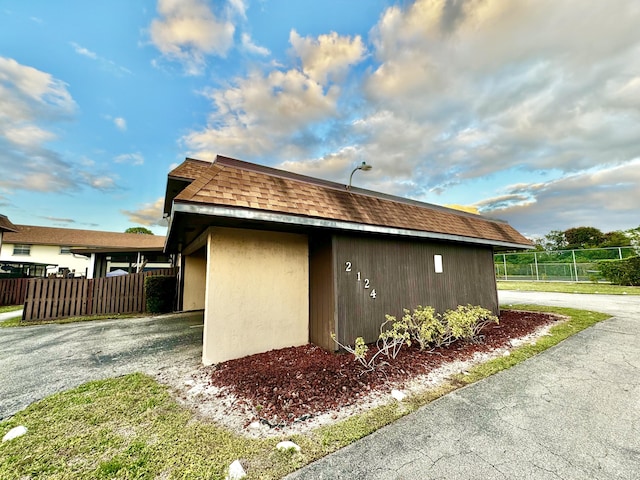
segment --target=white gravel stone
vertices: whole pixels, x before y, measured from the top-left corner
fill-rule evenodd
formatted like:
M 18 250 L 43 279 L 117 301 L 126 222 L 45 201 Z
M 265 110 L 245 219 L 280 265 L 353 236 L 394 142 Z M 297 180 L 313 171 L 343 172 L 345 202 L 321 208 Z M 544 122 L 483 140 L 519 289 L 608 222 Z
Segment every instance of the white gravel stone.
M 282 441 L 284 442 L 279 442 L 276 446 L 277 451 L 278 450 L 286 450 L 293 449 L 297 452 L 300 452 L 301 450 L 300 446 L 299 446 L 293 442 L 289 441 Z
M 13 428 L 6 433 L 3 438 L 2 441 L 3 442 L 9 441 L 19 437 L 22 436 L 27 433 L 27 428 L 21 425 Z
M 391 394 L 392 397 L 398 401 L 401 401 L 405 399 L 406 398 L 406 394 L 401 391 L 396 389 L 392 389 Z
M 229 468 L 229 472 L 225 480 L 240 480 L 246 477 L 246 473 L 239 460 L 236 460 L 230 464 Z

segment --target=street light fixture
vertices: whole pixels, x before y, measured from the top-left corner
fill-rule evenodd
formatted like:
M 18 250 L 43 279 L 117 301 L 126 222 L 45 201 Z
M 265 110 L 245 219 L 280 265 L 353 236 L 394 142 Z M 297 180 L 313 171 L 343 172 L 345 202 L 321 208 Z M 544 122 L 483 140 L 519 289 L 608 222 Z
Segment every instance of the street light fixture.
M 353 170 L 350 175 L 349 183 L 347 186 L 347 190 L 351 189 L 352 182 L 352 178 L 354 174 L 357 170 L 368 171 L 369 171 L 373 168 L 372 166 L 367 164 L 363 161 L 361 165 L 358 166 L 354 169 Z

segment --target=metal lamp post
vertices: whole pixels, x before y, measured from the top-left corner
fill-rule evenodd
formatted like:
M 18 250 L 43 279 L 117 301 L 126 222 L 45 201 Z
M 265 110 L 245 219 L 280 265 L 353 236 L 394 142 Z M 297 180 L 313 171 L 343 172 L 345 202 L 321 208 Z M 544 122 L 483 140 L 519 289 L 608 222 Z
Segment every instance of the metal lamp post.
M 347 190 L 351 189 L 353 174 L 358 170 L 366 171 L 370 171 L 373 167 L 372 166 L 367 164 L 363 160 L 362 164 L 353 169 L 353 170 L 350 175 L 349 182 L 347 186 Z

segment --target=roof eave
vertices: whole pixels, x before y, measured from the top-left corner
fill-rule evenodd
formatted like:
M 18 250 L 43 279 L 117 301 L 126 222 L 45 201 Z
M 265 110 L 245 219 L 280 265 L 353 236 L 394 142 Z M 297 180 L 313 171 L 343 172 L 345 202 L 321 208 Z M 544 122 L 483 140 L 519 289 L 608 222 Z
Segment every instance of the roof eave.
M 319 218 L 258 210 L 217 205 L 194 204 L 188 203 L 178 203 L 174 201 L 171 215 L 171 219 L 165 247 L 165 252 L 169 249 L 175 233 L 172 228 L 174 218 L 177 213 L 203 215 L 211 217 L 257 221 L 261 222 L 338 230 L 375 234 L 390 235 L 404 237 L 430 239 L 488 246 L 504 249 L 533 249 L 534 245 L 443 233 L 367 224 L 337 220 Z

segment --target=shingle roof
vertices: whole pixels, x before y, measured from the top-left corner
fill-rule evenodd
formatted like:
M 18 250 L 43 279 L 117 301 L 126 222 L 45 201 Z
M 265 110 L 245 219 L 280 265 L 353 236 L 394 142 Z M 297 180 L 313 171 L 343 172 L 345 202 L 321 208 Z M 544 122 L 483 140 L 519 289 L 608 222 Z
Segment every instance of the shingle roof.
M 531 242 L 505 222 L 486 218 L 482 216 L 356 188 L 347 190 L 344 185 L 219 156 L 213 163 L 196 161 L 189 159 L 174 171 L 194 178 L 193 182 L 174 198 L 174 202 L 212 205 L 255 210 L 386 227 L 390 227 L 466 237 L 530 246 Z
M 22 244 L 53 245 L 76 247 L 102 247 L 123 248 L 128 247 L 135 248 L 152 247 L 162 251 L 164 244 L 165 236 L 124 233 L 62 228 L 22 225 L 17 225 L 17 232 L 8 232 L 3 235 L 4 243 Z
M 0 214 L 0 232 L 9 232 L 16 231 L 17 227 L 7 218 L 7 216 Z
M 169 177 L 187 180 L 194 180 L 213 164 L 212 162 L 193 159 L 188 158 L 181 164 L 175 168 L 169 173 Z

